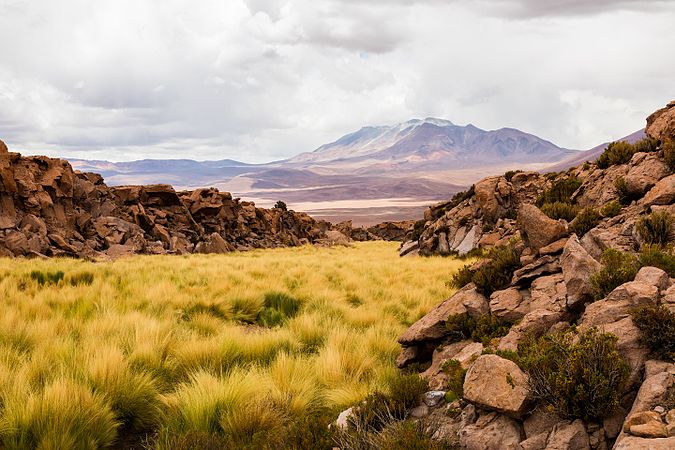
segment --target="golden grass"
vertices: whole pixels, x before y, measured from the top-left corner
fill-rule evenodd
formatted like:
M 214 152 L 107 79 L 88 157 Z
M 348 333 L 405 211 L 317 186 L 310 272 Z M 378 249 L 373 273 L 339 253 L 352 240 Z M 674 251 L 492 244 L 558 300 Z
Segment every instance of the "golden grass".
M 108 263 L 92 263 L 76 260 L 0 260 L 0 448 L 58 447 L 95 448 L 110 444 L 119 435 L 133 429 L 173 434 L 197 432 L 249 435 L 251 422 L 272 430 L 284 419 L 321 408 L 340 409 L 360 400 L 394 374 L 393 361 L 400 349 L 395 340 L 408 326 L 452 292 L 444 283 L 463 262 L 440 258 L 398 258 L 395 243 L 358 243 L 351 247 L 274 249 L 224 255 L 140 256 Z M 301 310 L 273 318 L 282 325 L 267 329 L 251 322 L 275 294 L 281 301 L 298 301 Z M 61 281 L 40 283 L 32 272 L 66 274 Z

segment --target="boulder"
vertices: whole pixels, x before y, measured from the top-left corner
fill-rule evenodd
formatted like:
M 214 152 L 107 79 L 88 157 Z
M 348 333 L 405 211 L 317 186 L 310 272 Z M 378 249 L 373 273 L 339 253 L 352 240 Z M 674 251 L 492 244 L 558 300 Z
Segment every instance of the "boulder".
M 542 257 L 527 265 L 515 271 L 512 279 L 511 284 L 520 286 L 529 284 L 535 279 L 543 275 L 548 275 L 558 273 L 562 270 L 558 258 L 550 255 Z
M 646 132 L 648 136 L 662 141 L 668 138 L 675 138 L 675 101 L 671 101 L 666 107 L 658 110 L 649 116 L 647 120 Z
M 656 154 L 636 153 L 629 163 L 629 169 L 627 174 L 623 177 L 626 187 L 627 193 L 636 198 L 640 198 L 656 184 L 661 179 L 669 175 L 670 171 L 668 167 Z
M 543 309 L 554 311 L 564 311 L 566 307 L 566 299 L 567 291 L 562 274 L 557 274 L 539 277 L 532 282 L 530 293 L 531 293 L 531 300 L 530 307 L 532 310 Z
M 554 255 L 559 253 L 563 251 L 569 238 L 562 238 L 550 244 L 539 249 L 539 253 L 541 256 L 550 255 Z
M 212 233 L 203 241 L 198 243 L 195 247 L 195 253 L 212 254 L 221 254 L 230 252 L 235 249 L 227 242 L 217 233 Z
M 399 252 L 399 256 L 404 256 L 416 250 L 419 250 L 419 245 L 418 241 L 407 241 L 402 244 L 400 249 Z
M 481 355 L 467 372 L 464 384 L 464 399 L 485 408 L 503 413 L 516 418 L 521 417 L 527 408 L 530 399 L 530 395 L 527 386 L 527 377 L 517 365 L 513 362 L 495 355 Z
M 654 411 L 640 411 L 629 416 L 626 420 L 623 427 L 623 431 L 639 437 L 650 438 L 668 438 L 668 431 L 665 424 L 661 419 L 661 415 Z
M 567 232 L 567 228 L 562 222 L 551 219 L 535 206 L 531 204 L 525 204 L 520 206 L 518 213 L 517 224 L 525 243 L 530 247 L 537 249 L 544 247 L 556 241 L 565 236 Z
M 675 202 L 675 174 L 673 174 L 660 180 L 651 188 L 640 202 L 640 204 L 645 206 L 660 205 L 668 205 Z
M 445 323 L 448 318 L 453 315 L 468 313 L 471 311 L 476 312 L 489 308 L 487 300 L 484 296 L 477 292 L 475 285 L 471 282 L 448 299 L 441 303 L 407 329 L 405 333 L 399 338 L 398 342 L 406 347 L 412 346 L 422 342 L 433 341 L 438 341 L 447 335 L 447 331 Z
M 589 436 L 581 420 L 575 420 L 574 422 L 568 423 L 562 423 L 555 426 L 551 432 L 547 441 L 546 450 L 590 450 Z
M 529 312 L 525 315 L 521 321 L 512 327 L 507 335 L 500 339 L 498 349 L 501 350 L 516 351 L 519 342 L 529 333 L 542 333 L 548 330 L 556 324 L 566 319 L 568 315 L 562 311 L 553 311 L 545 309 L 537 309 Z
M 638 272 L 634 280 L 634 281 L 638 283 L 642 283 L 649 286 L 653 286 L 657 288 L 657 290 L 662 291 L 667 289 L 669 285 L 669 277 L 667 273 L 663 270 L 655 267 L 642 267 Z
M 437 348 L 433 351 L 431 365 L 426 371 L 421 374 L 422 377 L 428 380 L 429 388 L 438 390 L 446 387 L 447 380 L 447 376 L 442 369 L 444 363 L 449 360 L 458 360 L 465 370 L 470 366 L 474 359 L 481 355 L 483 348 L 483 344 L 470 341 L 462 341 Z
M 462 427 L 460 431 L 460 444 L 462 449 L 469 450 L 484 450 L 488 449 L 497 450 L 516 450 L 521 440 L 522 431 L 521 427 L 517 421 L 509 417 L 495 413 L 482 414 L 475 423 Z
M 592 275 L 601 269 L 600 263 L 593 258 L 581 245 L 576 235 L 572 235 L 565 245 L 560 261 L 563 275 L 567 291 L 567 306 L 571 308 L 576 308 L 585 303 L 592 301 L 593 288 L 590 279 Z
M 514 287 L 503 290 L 494 292 L 490 297 L 489 306 L 492 313 L 496 316 L 503 319 L 514 322 L 525 316 L 530 309 L 530 292 L 526 289 L 519 289 Z

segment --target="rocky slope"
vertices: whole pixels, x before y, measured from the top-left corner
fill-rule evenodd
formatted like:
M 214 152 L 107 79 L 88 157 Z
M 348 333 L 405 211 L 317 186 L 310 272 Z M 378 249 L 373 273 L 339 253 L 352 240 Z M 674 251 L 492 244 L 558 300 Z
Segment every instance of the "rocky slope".
M 0 256 L 73 256 L 90 258 L 111 257 L 137 253 L 161 254 L 166 253 L 216 253 L 262 247 L 292 246 L 325 240 L 330 226 L 328 222 L 314 220 L 306 214 L 278 209 L 262 209 L 212 188 L 178 192 L 168 185 L 126 186 L 108 187 L 99 174 L 75 172 L 67 161 L 44 157 L 24 157 L 17 153 L 11 153 L 0 140 Z
M 646 241 L 639 229 L 639 220 L 656 211 L 665 211 L 672 217 L 675 212 L 675 174 L 666 160 L 665 143 L 675 139 L 675 101 L 648 118 L 646 134 L 661 143 L 652 152 L 636 152 L 627 163 L 602 168 L 590 163 L 559 174 L 517 173 L 483 179 L 464 195 L 429 209 L 414 233 L 417 239 L 402 244 L 401 255 L 466 253 L 477 248 L 488 248 L 509 242 L 521 258 L 512 276 L 494 292 L 486 293 L 470 282 L 415 323 L 399 339 L 403 349 L 396 363 L 401 367 L 419 365 L 432 390 L 409 420 L 432 420 L 433 437 L 448 439 L 464 449 L 675 449 L 675 363 L 653 359 L 632 316 L 636 307 L 662 305 L 675 314 L 675 280 L 660 268 L 643 266 L 632 281 L 622 284 L 595 302 L 591 276 L 603 268 L 602 251 L 613 248 L 634 255 Z M 620 394 L 618 411 L 603 420 L 566 419 L 557 416 L 533 398 L 531 379 L 507 355 L 517 350 L 529 335 L 564 329 L 571 325 L 581 332 L 594 328 L 616 335 L 616 348 L 628 364 L 627 380 Z M 600 209 L 611 201 L 621 199 L 625 206 L 616 213 L 598 217 L 580 239 L 574 232 L 582 229 L 579 217 L 570 223 L 549 218 L 534 204 L 541 195 L 573 178 L 577 178 L 570 193 L 571 204 Z M 448 322 L 461 315 L 477 320 L 487 314 L 510 323 L 510 329 L 488 343 L 450 339 Z M 463 397 L 454 401 L 426 402 L 427 398 L 442 398 L 448 388 L 448 371 L 444 369 L 450 360 L 467 371 L 463 383 Z M 490 262 L 484 259 L 469 269 L 474 271 Z M 671 223 L 670 242 L 675 234 Z

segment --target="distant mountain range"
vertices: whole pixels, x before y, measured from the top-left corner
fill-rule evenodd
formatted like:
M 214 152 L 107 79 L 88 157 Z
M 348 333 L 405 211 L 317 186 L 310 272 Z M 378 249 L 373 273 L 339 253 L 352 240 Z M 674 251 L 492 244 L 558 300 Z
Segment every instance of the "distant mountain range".
M 338 220 L 350 217 L 363 224 L 386 220 L 404 219 L 418 217 L 425 205 L 448 197 L 484 176 L 512 169 L 541 170 L 573 160 L 588 153 L 565 149 L 538 137 L 512 128 L 486 131 L 472 125 L 462 126 L 437 118 L 412 120 L 391 126 L 364 127 L 312 152 L 303 153 L 289 159 L 265 164 L 248 164 L 228 159 L 216 161 L 170 160 L 145 160 L 117 163 L 104 161 L 70 160 L 76 169 L 101 173 L 109 185 L 167 183 L 182 188 L 214 186 L 267 207 L 282 198 L 290 207 L 332 220 Z

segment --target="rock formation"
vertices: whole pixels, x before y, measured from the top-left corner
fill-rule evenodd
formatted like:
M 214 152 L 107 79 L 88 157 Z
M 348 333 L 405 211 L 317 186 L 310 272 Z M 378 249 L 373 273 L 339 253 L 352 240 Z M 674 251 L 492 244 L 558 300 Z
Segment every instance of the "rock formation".
M 445 417 L 437 427 L 464 449 L 658 449 L 675 448 L 675 363 L 653 359 L 632 316 L 637 307 L 662 305 L 675 313 L 675 280 L 661 269 L 644 265 L 630 281 L 620 285 L 599 300 L 591 282 L 592 275 L 603 269 L 602 253 L 609 248 L 635 255 L 646 242 L 639 230 L 640 220 L 657 210 L 675 214 L 675 175 L 667 160 L 664 143 L 675 138 L 675 101 L 648 118 L 647 135 L 660 142 L 653 151 L 635 153 L 629 161 L 602 169 L 592 162 L 559 174 L 513 173 L 481 180 L 472 189 L 426 211 L 424 225 L 401 246 L 401 255 L 466 253 L 475 249 L 488 249 L 506 243 L 519 250 L 520 262 L 512 277 L 486 298 L 477 284 L 469 283 L 417 321 L 398 339 L 403 348 L 397 362 L 400 368 L 415 364 L 427 369 L 421 374 L 435 391 L 446 389 L 448 376 L 442 369 L 449 360 L 467 370 L 461 399 L 434 407 L 462 412 Z M 630 369 L 617 413 L 598 422 L 559 418 L 531 400 L 527 376 L 515 363 L 501 356 L 515 351 L 528 335 L 566 329 L 572 324 L 581 332 L 593 328 L 616 335 L 616 348 Z M 578 218 L 570 222 L 548 218 L 535 203 L 545 193 L 566 185 L 570 187 L 568 203 L 580 208 L 591 207 L 601 210 L 609 202 L 622 200 L 624 206 L 615 214 L 598 214 L 585 229 Z M 485 314 L 512 322 L 507 333 L 486 343 L 458 340 L 447 327 L 462 314 L 467 321 Z M 479 261 L 468 269 L 473 272 L 490 264 L 489 259 Z M 428 413 L 437 419 L 433 408 Z M 675 227 L 669 238 L 675 237 Z
M 242 201 L 216 189 L 198 189 L 193 191 L 177 192 L 169 185 L 107 187 L 99 174 L 75 172 L 67 161 L 40 156 L 26 157 L 8 151 L 0 140 L 0 256 L 66 256 L 92 258 L 114 257 L 138 253 L 160 254 L 165 253 L 221 253 L 235 250 L 298 245 L 324 239 L 331 226 L 328 222 L 314 220 L 306 214 L 278 209 L 257 209 L 253 203 Z

